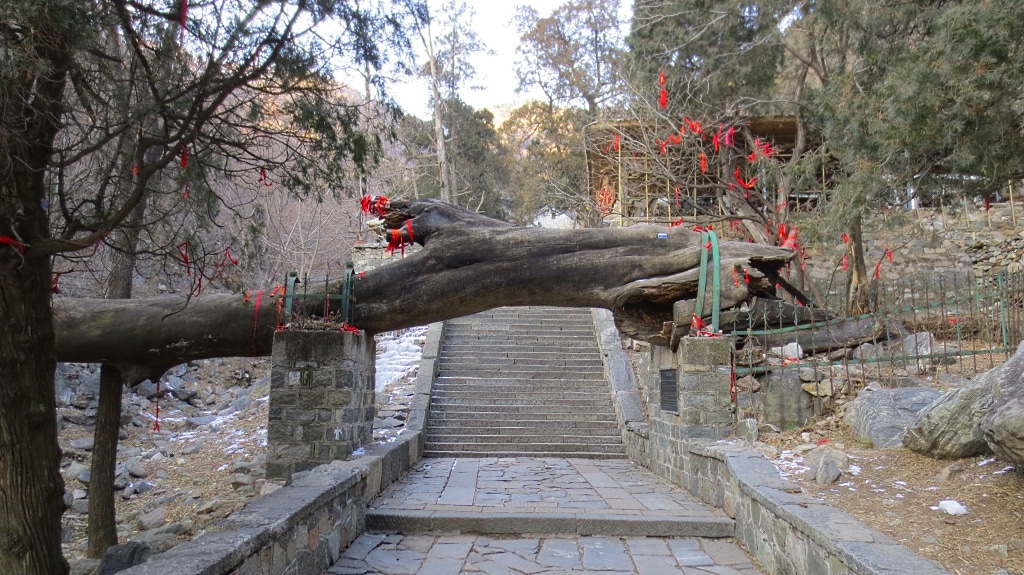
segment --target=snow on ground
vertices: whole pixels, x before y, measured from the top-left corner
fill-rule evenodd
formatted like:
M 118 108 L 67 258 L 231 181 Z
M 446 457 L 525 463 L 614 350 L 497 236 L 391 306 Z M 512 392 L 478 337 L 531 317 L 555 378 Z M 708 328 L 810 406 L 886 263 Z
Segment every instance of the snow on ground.
M 375 391 L 380 393 L 388 385 L 397 381 L 417 368 L 422 356 L 422 344 L 416 343 L 424 338 L 427 330 L 426 325 L 378 335 L 376 341 L 377 351 L 376 358 Z

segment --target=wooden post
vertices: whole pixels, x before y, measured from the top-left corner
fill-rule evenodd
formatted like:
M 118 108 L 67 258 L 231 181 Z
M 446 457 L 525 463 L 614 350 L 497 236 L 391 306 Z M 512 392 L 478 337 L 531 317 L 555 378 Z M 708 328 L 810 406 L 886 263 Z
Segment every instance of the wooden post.
M 1011 211 L 1011 219 L 1013 228 L 1016 232 L 1017 223 L 1016 225 L 1016 218 L 1014 201 L 1013 194 L 1013 185 L 1011 179 L 1008 183 L 1008 189 L 1009 199 Z
M 617 178 L 619 207 L 619 228 L 624 226 L 623 220 L 625 213 L 624 190 L 622 179 L 623 172 L 622 165 L 622 160 L 621 145 L 618 150 L 617 163 L 618 174 Z

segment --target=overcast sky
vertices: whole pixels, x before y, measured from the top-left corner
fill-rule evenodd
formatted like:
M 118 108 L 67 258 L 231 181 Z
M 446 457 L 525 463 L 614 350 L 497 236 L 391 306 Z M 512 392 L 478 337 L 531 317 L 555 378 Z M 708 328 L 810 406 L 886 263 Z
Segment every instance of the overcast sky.
M 478 76 L 474 83 L 483 86 L 484 90 L 466 90 L 461 95 L 466 102 L 476 109 L 488 108 L 493 111 L 502 106 L 515 106 L 530 98 L 525 95 L 515 93 L 517 82 L 514 69 L 519 38 L 513 20 L 518 5 L 531 5 L 542 18 L 551 15 L 556 8 L 564 4 L 567 0 L 464 0 L 475 11 L 473 27 L 493 54 L 475 56 L 474 62 Z M 429 99 L 429 88 L 425 81 L 420 80 L 402 85 L 392 85 L 392 94 L 405 111 L 425 119 L 431 116 L 427 109 Z M 428 0 L 432 10 L 439 10 L 443 0 Z M 621 0 L 627 10 L 632 8 L 632 1 Z

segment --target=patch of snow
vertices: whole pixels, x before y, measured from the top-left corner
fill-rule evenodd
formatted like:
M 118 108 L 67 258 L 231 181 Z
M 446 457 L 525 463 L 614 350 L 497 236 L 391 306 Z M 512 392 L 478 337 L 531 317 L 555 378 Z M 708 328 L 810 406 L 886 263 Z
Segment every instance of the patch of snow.
M 353 451 L 351 455 L 355 457 L 357 457 L 365 455 L 365 450 L 363 447 L 359 447 L 359 448 Z
M 859 465 L 850 465 L 848 469 L 849 473 L 854 476 L 858 476 L 861 472 L 861 469 Z
M 416 343 L 417 339 L 421 339 L 426 335 L 427 326 L 421 326 L 393 332 L 388 332 L 377 336 L 376 346 L 377 350 L 375 361 L 375 392 L 381 392 L 388 385 L 393 383 L 417 369 L 422 356 L 422 346 Z
M 979 461 L 978 460 L 977 466 L 984 466 L 995 461 L 997 459 L 995 458 L 989 458 Z
M 962 504 L 954 500 L 948 499 L 940 502 L 937 507 L 931 508 L 934 510 L 940 510 L 950 515 L 964 515 L 968 513 L 967 509 Z
M 993 472 L 993 475 L 999 475 L 1007 473 L 1014 470 L 1016 468 L 1013 466 L 1007 466 L 1002 469 L 998 471 Z

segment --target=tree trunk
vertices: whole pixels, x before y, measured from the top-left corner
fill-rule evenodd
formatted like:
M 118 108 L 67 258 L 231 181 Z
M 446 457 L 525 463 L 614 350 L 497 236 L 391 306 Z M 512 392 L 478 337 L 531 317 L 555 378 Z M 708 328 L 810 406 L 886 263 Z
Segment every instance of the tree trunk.
M 91 478 L 89 488 L 89 513 L 87 526 L 88 546 L 87 555 L 92 558 L 102 558 L 108 547 L 117 544 L 116 516 L 114 482 L 122 400 L 123 374 L 117 366 L 110 364 L 101 364 L 99 402 L 90 470 Z M 114 254 L 107 290 L 107 298 L 130 299 L 132 292 L 132 280 L 135 272 L 139 227 L 143 220 L 148 202 L 144 198 L 136 207 L 117 240 L 118 250 Z
M 89 498 L 89 511 L 87 527 L 88 545 L 87 555 L 92 558 L 102 558 L 108 547 L 117 544 L 116 515 L 114 500 L 114 483 L 122 398 L 123 377 L 120 369 L 110 364 L 102 364 L 100 374 L 100 387 L 99 402 L 90 469 Z
M 622 333 L 639 338 L 658 337 L 671 320 L 674 301 L 697 298 L 701 244 L 701 234 L 686 229 L 649 226 L 609 229 L 556 230 L 517 227 L 434 200 L 408 202 L 392 201 L 384 224 L 425 247 L 418 253 L 367 273 L 354 284 L 353 325 L 373 333 L 426 324 L 502 306 L 545 305 L 568 307 L 600 307 L 612 310 Z M 55 302 L 58 358 L 62 361 L 106 362 L 121 367 L 129 381 L 157 377 L 165 370 L 184 361 L 208 357 L 269 355 L 282 304 L 281 297 L 258 291 L 243 295 L 207 295 L 187 301 L 177 297 L 146 298 L 128 301 L 64 298 Z M 722 242 L 720 268 L 723 281 L 723 308 L 736 305 L 753 295 L 772 297 L 779 269 L 795 254 L 792 250 L 742 242 Z M 297 305 L 296 314 L 321 315 L 325 301 L 311 298 Z
M 59 575 L 67 572 L 68 566 L 61 553 L 61 521 L 64 487 L 59 471 L 61 452 L 57 443 L 56 404 L 53 384 L 55 367 L 54 338 L 50 301 L 50 266 L 48 257 L 20 257 L 11 247 L 0 247 L 0 311 L 4 324 L 0 334 L 0 357 L 5 362 L 0 372 L 0 564 L 5 572 L 21 575 Z

